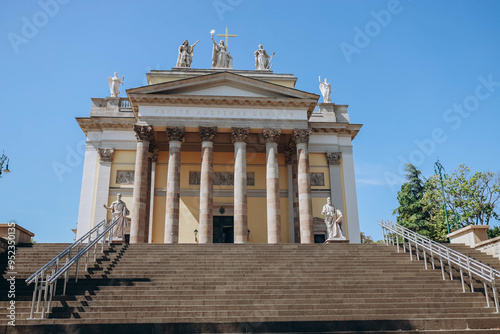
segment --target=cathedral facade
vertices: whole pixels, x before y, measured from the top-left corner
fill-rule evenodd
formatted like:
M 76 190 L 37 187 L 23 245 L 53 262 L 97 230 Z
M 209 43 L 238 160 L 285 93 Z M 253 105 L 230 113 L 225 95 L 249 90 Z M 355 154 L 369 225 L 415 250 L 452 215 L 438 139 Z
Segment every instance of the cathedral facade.
M 152 70 L 147 76 L 149 85 L 126 90 L 126 98 L 113 93 L 114 83 L 110 79 L 111 97 L 93 98 L 90 117 L 76 118 L 86 137 L 86 149 L 76 238 L 80 237 L 104 219 L 111 219 L 111 214 L 102 205 L 112 203 L 119 193 L 131 212 L 127 231 L 131 243 L 247 243 L 311 243 L 324 241 L 326 236 L 321 210 L 328 197 L 343 214 L 342 230 L 350 242 L 360 242 L 360 234 L 353 157 L 353 141 L 362 125 L 350 123 L 346 105 L 319 102 L 319 95 L 295 89 L 297 78 L 289 74 L 277 74 L 266 68 L 251 71 L 228 68 L 196 69 L 188 67 L 176 67 L 169 70 Z

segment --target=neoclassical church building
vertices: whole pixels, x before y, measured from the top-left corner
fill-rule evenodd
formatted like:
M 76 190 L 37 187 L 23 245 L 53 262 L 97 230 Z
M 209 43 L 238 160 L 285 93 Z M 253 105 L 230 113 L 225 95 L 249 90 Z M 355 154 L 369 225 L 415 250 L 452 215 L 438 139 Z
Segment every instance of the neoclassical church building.
M 325 241 L 325 225 L 321 211 L 328 197 L 343 214 L 343 231 L 350 243 L 360 243 L 360 235 L 352 143 L 362 125 L 350 123 L 346 105 L 319 103 L 320 95 L 295 89 L 297 78 L 290 74 L 274 74 L 266 63 L 254 71 L 233 69 L 217 63 L 217 58 L 212 69 L 195 69 L 183 63 L 169 70 L 153 70 L 147 73 L 148 85 L 126 90 L 126 97 L 93 98 L 89 117 L 78 117 L 77 121 L 86 137 L 86 149 L 76 238 L 80 237 L 101 221 L 113 217 L 102 205 L 109 205 L 120 193 L 130 212 L 127 232 L 131 243 L 310 243 Z

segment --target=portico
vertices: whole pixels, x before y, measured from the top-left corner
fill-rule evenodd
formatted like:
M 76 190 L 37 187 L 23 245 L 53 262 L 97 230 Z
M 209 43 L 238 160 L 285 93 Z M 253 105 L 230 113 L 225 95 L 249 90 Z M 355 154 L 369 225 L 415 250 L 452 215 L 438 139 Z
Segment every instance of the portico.
M 214 234 L 214 216 L 232 216 L 234 221 L 234 234 L 232 239 L 235 243 L 258 242 L 276 243 L 289 242 L 314 243 L 313 217 L 319 217 L 326 197 L 332 197 L 335 204 L 346 210 L 347 233 L 351 242 L 359 242 L 359 223 L 357 219 L 357 206 L 346 202 L 345 194 L 352 194 L 353 190 L 345 187 L 355 187 L 354 180 L 347 180 L 343 164 L 352 166 L 352 152 L 352 141 L 362 126 L 348 122 L 347 107 L 333 104 L 318 104 L 318 95 L 294 89 L 296 79 L 291 75 L 257 71 L 173 69 L 169 71 L 151 71 L 148 75 L 149 85 L 127 90 L 127 102 L 110 112 L 109 99 L 101 99 L 100 106 L 93 107 L 94 117 L 77 119 L 89 138 L 87 145 L 113 148 L 120 156 L 120 161 L 114 161 L 108 188 L 109 196 L 113 195 L 115 189 L 120 189 L 126 202 L 128 188 L 131 211 L 130 238 L 131 243 L 158 242 L 170 243 L 195 242 L 194 230 L 198 231 L 198 243 L 212 243 Z M 133 183 L 119 184 L 114 180 L 124 167 L 134 175 Z M 329 167 L 329 156 L 334 153 L 339 155 L 339 168 Z M 123 150 L 136 153 L 133 165 Z M 78 233 L 84 229 L 79 221 Z M 117 137 L 126 138 L 118 144 Z M 105 123 L 102 114 L 108 116 Z

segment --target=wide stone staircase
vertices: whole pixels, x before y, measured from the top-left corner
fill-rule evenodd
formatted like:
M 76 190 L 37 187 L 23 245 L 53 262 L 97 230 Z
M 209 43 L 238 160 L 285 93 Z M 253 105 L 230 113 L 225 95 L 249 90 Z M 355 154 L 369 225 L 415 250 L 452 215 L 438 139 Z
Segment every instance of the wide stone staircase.
M 16 257 L 16 327 L 2 326 L 1 333 L 196 333 L 295 332 L 376 333 L 413 333 L 416 329 L 421 333 L 500 333 L 500 316 L 493 307 L 487 308 L 479 282 L 474 293 L 462 293 L 460 280 L 442 280 L 441 270 L 425 270 L 423 261 L 410 261 L 408 254 L 397 253 L 395 247 L 378 244 L 319 244 L 311 245 L 289 244 L 276 245 L 260 244 L 212 244 L 208 245 L 186 244 L 137 244 L 108 246 L 86 273 L 80 263 L 79 280 L 75 284 L 73 270 L 66 296 L 60 296 L 62 281 L 58 282 L 58 292 L 52 303 L 53 308 L 48 319 L 28 320 L 34 288 L 23 283 L 26 278 L 65 248 L 69 244 L 36 244 L 31 247 L 18 247 Z M 7 319 L 9 300 L 4 292 L 0 297 L 0 318 Z M 4 253 L 1 259 L 2 274 L 7 278 L 6 258 Z M 7 291 L 8 283 L 3 279 L 0 284 L 1 291 Z

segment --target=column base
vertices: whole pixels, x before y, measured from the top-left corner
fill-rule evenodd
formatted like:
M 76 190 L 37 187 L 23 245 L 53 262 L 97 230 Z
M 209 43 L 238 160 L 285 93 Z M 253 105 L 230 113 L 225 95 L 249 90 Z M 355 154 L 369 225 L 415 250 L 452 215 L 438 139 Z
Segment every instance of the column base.
M 349 240 L 347 239 L 329 239 L 324 242 L 324 244 L 343 243 L 349 243 Z

